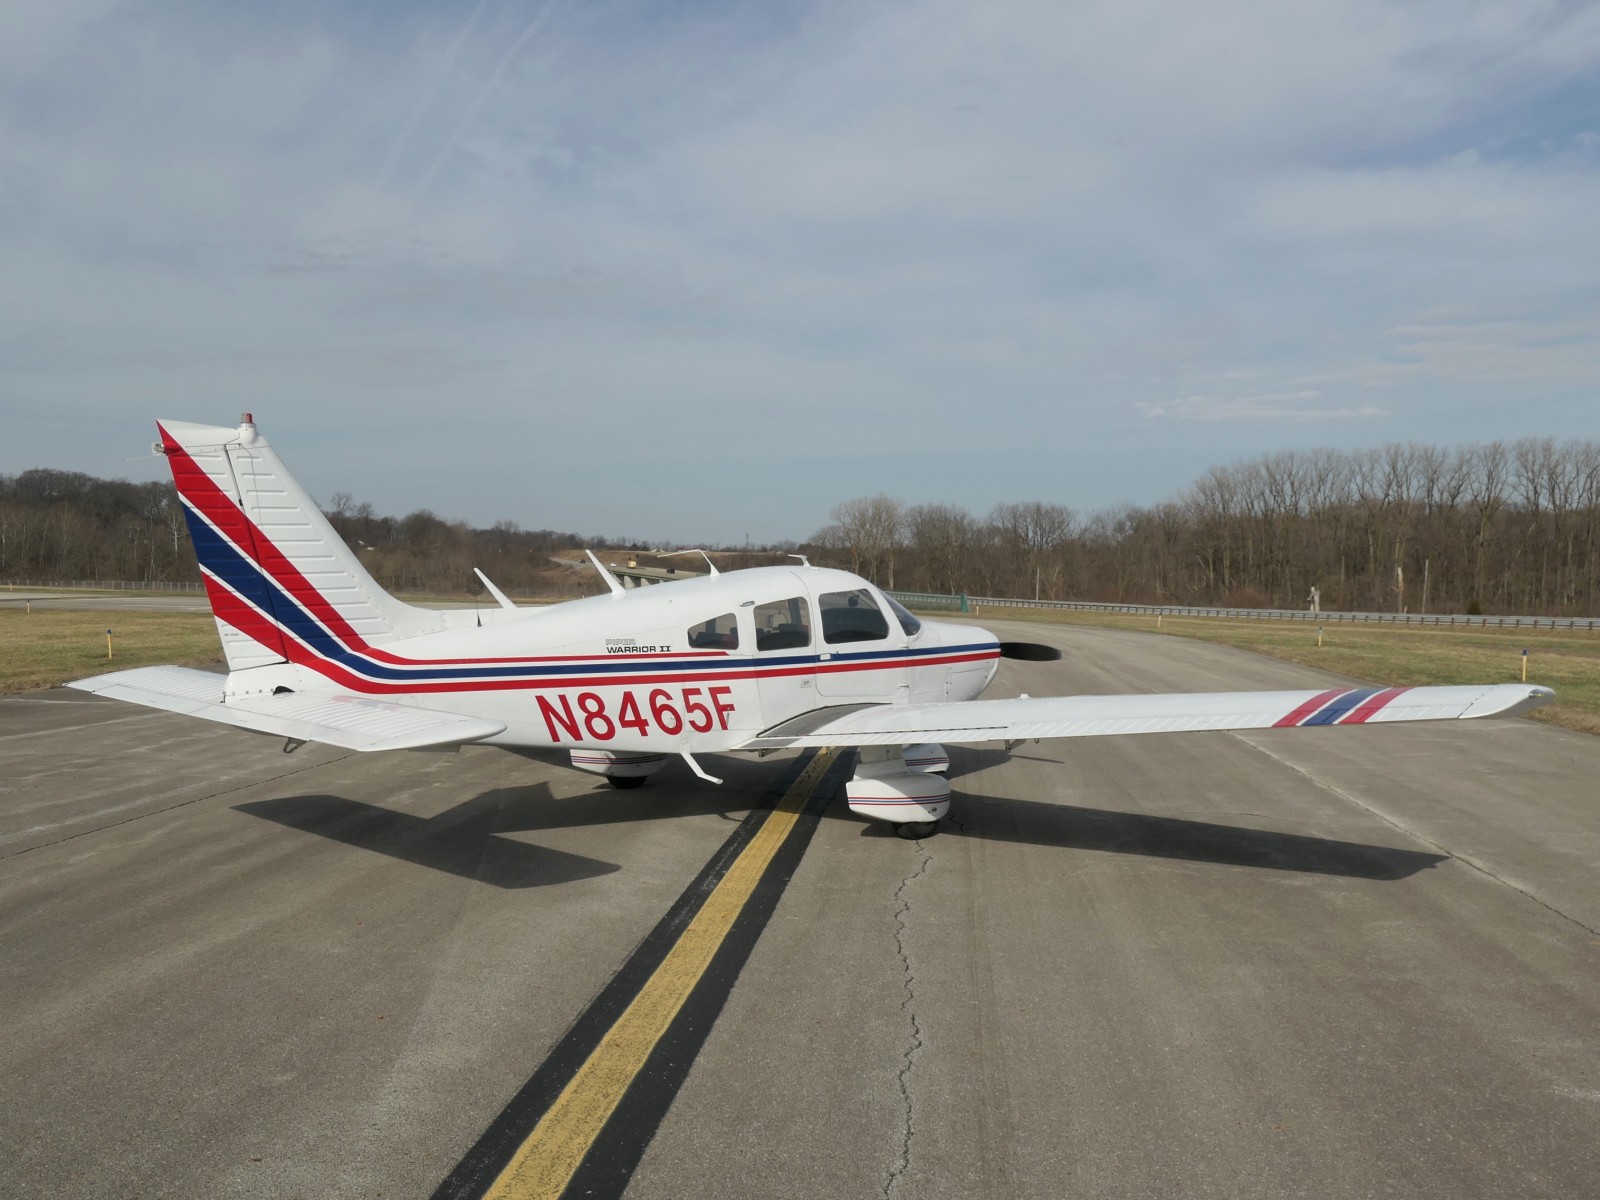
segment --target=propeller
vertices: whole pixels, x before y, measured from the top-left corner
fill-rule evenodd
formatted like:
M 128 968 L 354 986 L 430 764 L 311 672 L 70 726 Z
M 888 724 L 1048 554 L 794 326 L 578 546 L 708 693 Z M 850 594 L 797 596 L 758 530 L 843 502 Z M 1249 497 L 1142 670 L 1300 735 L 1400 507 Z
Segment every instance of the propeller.
M 1014 641 L 1000 641 L 999 646 L 1001 657 L 1027 661 L 1056 661 L 1062 659 L 1062 651 L 1056 647 L 1034 643 Z

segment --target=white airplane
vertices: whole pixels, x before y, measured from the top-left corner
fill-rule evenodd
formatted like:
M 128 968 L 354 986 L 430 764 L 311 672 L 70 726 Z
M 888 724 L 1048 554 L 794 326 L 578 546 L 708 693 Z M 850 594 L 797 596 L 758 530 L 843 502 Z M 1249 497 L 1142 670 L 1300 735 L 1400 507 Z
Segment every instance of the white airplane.
M 931 834 L 951 803 L 944 744 L 1182 731 L 1368 724 L 1518 715 L 1552 699 L 1549 688 L 1511 685 L 979 699 L 1003 658 L 1058 659 L 1054 648 L 1004 641 L 973 625 L 920 620 L 861 576 L 806 564 L 738 570 L 628 591 L 590 554 L 610 593 L 544 607 L 518 608 L 481 574 L 499 607 L 485 612 L 428 610 L 402 603 L 377 585 L 245 415 L 237 429 L 166 421 L 157 425 L 186 515 L 229 669 L 226 675 L 168 665 L 119 671 L 72 683 L 79 689 L 282 737 L 288 752 L 311 740 L 360 751 L 487 745 L 567 750 L 573 766 L 602 774 L 618 787 L 639 785 L 673 755 L 713 783 L 697 755 L 801 747 L 853 747 L 860 759 L 846 792 L 850 809 L 912 838 Z

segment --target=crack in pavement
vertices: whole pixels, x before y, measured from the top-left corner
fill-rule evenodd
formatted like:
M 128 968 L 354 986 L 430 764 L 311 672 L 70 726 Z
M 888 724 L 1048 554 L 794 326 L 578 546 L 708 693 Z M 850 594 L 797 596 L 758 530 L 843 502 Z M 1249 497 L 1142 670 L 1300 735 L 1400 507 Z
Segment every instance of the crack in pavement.
M 901 1143 L 897 1159 L 890 1166 L 883 1190 L 885 1200 L 889 1198 L 910 1165 L 914 1127 L 914 1117 L 910 1078 L 925 1044 L 915 1008 L 915 976 L 906 946 L 911 904 L 906 894 L 909 886 L 928 872 L 933 859 L 924 839 L 917 839 L 913 844 L 920 858 L 917 869 L 902 879 L 894 894 L 897 905 L 894 935 L 896 952 L 903 971 L 904 999 L 899 1007 L 910 1023 L 910 1039 L 897 1075 L 897 1081 L 903 1114 Z

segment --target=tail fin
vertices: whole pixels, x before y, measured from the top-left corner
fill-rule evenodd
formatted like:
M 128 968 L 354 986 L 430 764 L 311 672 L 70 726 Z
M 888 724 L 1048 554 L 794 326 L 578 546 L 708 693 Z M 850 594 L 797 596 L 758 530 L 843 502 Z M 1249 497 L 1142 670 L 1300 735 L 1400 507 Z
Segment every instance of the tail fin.
M 304 658 L 302 646 L 316 652 L 361 653 L 374 645 L 443 628 L 442 615 L 402 603 L 380 588 L 256 430 L 251 416 L 246 413 L 237 429 L 169 421 L 158 422 L 161 439 L 182 502 L 230 670 Z

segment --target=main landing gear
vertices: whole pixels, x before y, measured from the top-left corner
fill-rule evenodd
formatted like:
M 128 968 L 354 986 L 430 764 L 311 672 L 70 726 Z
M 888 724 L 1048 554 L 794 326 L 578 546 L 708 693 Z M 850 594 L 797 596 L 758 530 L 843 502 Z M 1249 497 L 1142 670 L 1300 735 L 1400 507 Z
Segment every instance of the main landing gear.
M 901 745 L 860 747 L 855 775 L 845 784 L 850 811 L 875 821 L 891 825 L 898 837 L 912 841 L 933 836 L 950 805 L 950 786 L 943 773 L 948 771 L 949 761 L 946 752 L 936 744 Z M 603 775 L 616 789 L 638 788 L 666 762 L 667 755 L 576 749 L 569 752 L 573 767 Z
M 630 789 L 639 787 L 666 762 L 668 755 L 617 752 L 600 750 L 575 749 L 570 752 L 571 765 L 578 769 L 602 775 L 617 789 Z
M 849 808 L 858 815 L 893 825 L 897 835 L 908 840 L 932 836 L 949 807 L 950 784 L 939 772 L 948 771 L 948 758 L 942 748 L 931 743 L 907 746 L 868 746 L 860 748 L 855 776 L 845 784 Z

